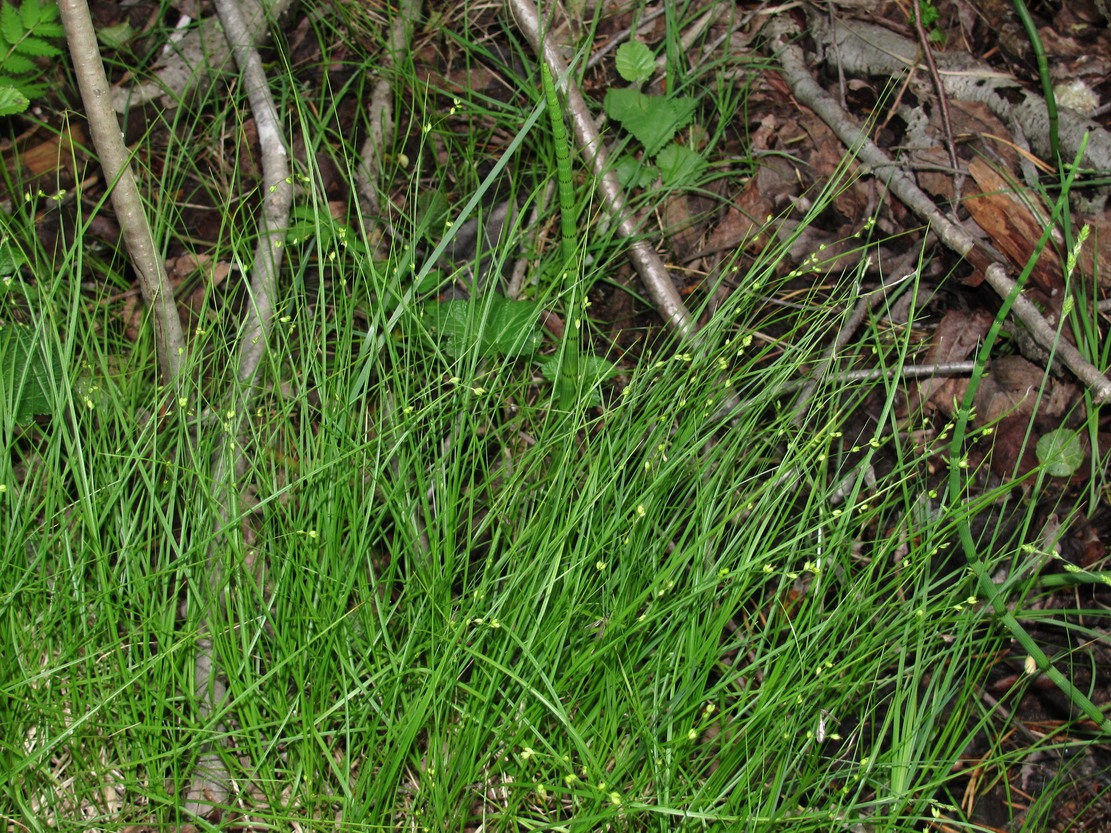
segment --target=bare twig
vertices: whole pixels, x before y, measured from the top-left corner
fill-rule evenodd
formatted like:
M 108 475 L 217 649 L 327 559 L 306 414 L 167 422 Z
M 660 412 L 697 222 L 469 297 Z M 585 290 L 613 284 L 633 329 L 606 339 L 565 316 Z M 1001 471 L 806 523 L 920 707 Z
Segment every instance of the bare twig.
M 153 314 L 159 365 L 163 380 L 180 395 L 182 381 L 180 376 L 186 355 L 184 336 L 163 260 L 155 245 L 152 232 L 142 205 L 137 184 L 129 163 L 129 153 L 123 142 L 119 124 L 108 98 L 109 85 L 103 69 L 97 41 L 86 0 L 60 0 L 59 9 L 90 128 L 92 139 L 108 182 L 113 185 L 111 199 L 132 263 L 138 274 L 144 299 Z
M 617 221 L 620 232 L 630 243 L 629 255 L 658 311 L 668 326 L 685 338 L 694 337 L 696 325 L 676 289 L 662 261 L 651 246 L 642 239 L 634 217 L 628 208 L 619 182 L 611 169 L 603 143 L 579 89 L 569 76 L 567 65 L 556 46 L 546 38 L 542 44 L 539 14 L 533 0 L 507 0 L 508 6 L 519 27 L 541 60 L 546 61 L 553 77 L 565 94 L 578 147 L 594 171 L 608 212 Z
M 955 177 L 954 196 L 954 206 L 960 201 L 963 174 L 956 153 L 956 148 L 950 113 L 948 97 L 935 60 L 931 42 L 922 22 L 921 5 L 917 0 L 912 0 L 914 22 L 916 31 L 938 102 L 941 113 L 941 120 L 946 140 L 946 146 Z
M 860 298 L 852 311 L 839 330 L 833 342 L 827 349 L 818 363 L 818 370 L 802 385 L 800 394 L 795 404 L 796 413 L 793 422 L 800 429 L 804 423 L 809 402 L 816 392 L 819 384 L 824 380 L 840 351 L 848 344 L 864 321 L 870 311 L 886 300 L 890 299 L 888 292 L 912 277 L 913 273 L 884 284 Z
M 421 13 L 422 0 L 401 0 L 392 24 L 387 47 L 381 58 L 381 75 L 374 88 L 370 101 L 368 119 L 368 135 L 360 150 L 357 187 L 362 201 L 365 217 L 377 217 L 379 213 L 378 191 L 384 153 L 392 141 L 394 126 L 392 107 L 393 92 L 389 76 L 389 72 L 409 47 L 415 22 Z
M 194 681 L 199 716 L 203 722 L 223 708 L 227 692 L 220 676 L 212 638 L 216 617 L 225 606 L 218 603 L 226 588 L 221 556 L 239 482 L 246 467 L 242 434 L 275 310 L 277 282 L 292 201 L 292 183 L 282 127 L 263 67 L 250 35 L 237 0 L 216 0 L 216 6 L 240 71 L 257 127 L 262 156 L 262 214 L 252 270 L 249 303 L 239 345 L 239 362 L 229 411 L 232 415 L 214 465 L 215 503 L 221 510 L 207 564 L 207 603 L 199 622 Z M 186 811 L 201 817 L 214 803 L 224 803 L 229 791 L 229 775 L 219 755 L 209 747 L 203 752 L 187 794 Z
M 1014 285 L 1001 265 L 1002 257 L 976 241 L 961 227 L 948 219 L 905 171 L 894 165 L 888 156 L 878 148 L 838 104 L 812 78 L 805 55 L 797 43 L 800 33 L 796 24 L 785 14 L 770 23 L 771 47 L 782 68 L 784 77 L 798 101 L 811 109 L 826 122 L 844 144 L 862 162 L 952 250 L 967 259 L 984 274 L 985 280 L 1005 299 Z M 1098 402 L 1111 401 L 1111 382 L 1073 347 L 1057 340 L 1053 329 L 1032 304 L 1020 294 L 1013 308 L 1017 317 L 1041 346 L 1055 354 L 1072 373 L 1091 387 Z
M 1097 403 L 1111 402 L 1111 381 L 1084 357 L 1079 350 L 1065 339 L 1057 337 L 1057 332 L 1045 319 L 1034 304 L 1020 292 L 1016 294 L 1013 309 L 1036 343 L 1056 357 L 1081 381 L 1091 389 Z M 992 264 L 985 274 L 985 279 L 1001 298 L 1007 298 L 1014 291 L 1015 283 L 1000 264 Z
M 267 338 L 275 307 L 277 275 L 284 251 L 284 238 L 288 229 L 293 194 L 290 170 L 283 129 L 260 57 L 250 37 L 237 0 L 216 0 L 216 6 L 240 71 L 257 128 L 262 157 L 262 212 L 251 277 L 251 303 L 248 308 L 246 325 L 240 338 L 240 365 L 238 371 L 241 401 L 237 403 L 236 413 L 245 412 L 261 359 L 267 345 Z
M 208 75 L 218 73 L 231 65 L 232 53 L 219 19 L 213 16 L 201 20 L 195 28 L 180 38 L 172 38 L 158 63 L 153 69 L 153 79 L 131 87 L 120 87 L 111 90 L 112 107 L 118 112 L 123 113 L 130 107 L 136 107 L 165 96 L 174 101 L 180 101 L 190 89 L 202 82 Z M 284 14 L 292 4 L 293 0 L 240 0 L 253 44 L 258 45 L 269 32 L 268 22 Z

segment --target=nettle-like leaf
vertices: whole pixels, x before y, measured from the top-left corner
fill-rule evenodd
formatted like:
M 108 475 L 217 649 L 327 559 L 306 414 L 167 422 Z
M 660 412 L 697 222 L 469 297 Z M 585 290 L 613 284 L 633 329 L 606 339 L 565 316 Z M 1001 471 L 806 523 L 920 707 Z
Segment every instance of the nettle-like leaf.
M 692 183 L 705 166 L 706 162 L 702 155 L 688 147 L 676 143 L 672 143 L 663 149 L 658 155 L 656 160 L 664 185 L 671 187 L 681 187 Z
M 539 349 L 542 339 L 539 323 L 541 306 L 539 302 L 515 301 L 495 294 L 481 299 L 428 302 L 421 305 L 421 314 L 434 335 L 440 338 L 447 353 L 454 356 L 465 355 L 475 350 L 483 357 L 519 356 L 531 354 Z
M 101 45 L 110 50 L 117 51 L 124 49 L 136 35 L 138 31 L 126 20 L 125 20 L 113 26 L 98 28 L 96 32 L 97 39 Z
M 42 338 L 41 334 L 26 326 L 6 325 L 0 329 L 0 409 L 10 413 L 13 423 L 21 425 L 37 415 L 53 413 L 55 407 L 53 382 L 62 375 L 59 357 L 52 351 L 49 339 Z
M 609 89 L 604 100 L 604 108 L 608 116 L 617 121 L 643 144 L 646 155 L 654 156 L 669 142 L 673 139 L 677 131 L 690 122 L 697 105 L 696 99 L 686 97 L 649 96 L 636 89 Z
M 615 57 L 615 67 L 623 79 L 634 84 L 640 83 L 648 79 L 654 70 L 655 64 L 651 50 L 642 42 L 637 40 L 632 40 L 623 44 L 617 49 Z
M 294 207 L 291 212 L 290 222 L 286 234 L 286 240 L 289 245 L 297 245 L 316 240 L 325 257 L 333 259 L 339 255 L 340 250 L 350 251 L 357 256 L 366 256 L 366 251 L 361 236 L 347 225 L 336 220 L 325 210 L 319 210 L 313 204 L 302 204 Z
M 0 287 L 6 287 L 18 271 L 26 262 L 26 258 L 20 249 L 13 246 L 8 236 L 4 235 L 0 239 Z M 0 100 L 2 100 L 4 91 L 0 89 Z
M 614 172 L 623 188 L 628 189 L 645 188 L 651 185 L 659 175 L 659 171 L 655 166 L 647 164 L 629 155 L 624 155 L 615 163 Z

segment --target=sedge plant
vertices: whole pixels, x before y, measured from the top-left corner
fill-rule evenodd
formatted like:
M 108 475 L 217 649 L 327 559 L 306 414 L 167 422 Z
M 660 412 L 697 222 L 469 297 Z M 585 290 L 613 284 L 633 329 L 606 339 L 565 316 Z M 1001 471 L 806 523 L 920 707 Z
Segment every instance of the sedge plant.
M 764 298 L 783 289 L 790 241 L 769 246 L 706 323 L 696 351 L 657 345 L 623 368 L 596 408 L 538 387 L 531 359 L 464 337 L 447 350 L 421 303 L 436 257 L 378 243 L 354 221 L 331 221 L 316 154 L 356 167 L 323 102 L 360 98 L 357 82 L 310 102 L 290 68 L 278 75 L 310 152 L 300 172 L 302 237 L 287 252 L 290 272 L 251 425 L 249 491 L 232 511 L 237 537 L 227 553 L 229 624 L 212 635 L 229 685 L 228 711 L 200 720 L 188 707 L 199 614 L 183 601 L 201 581 L 217 512 L 204 485 L 222 425 L 198 402 L 162 415 L 149 413 L 154 343 L 127 339 L 110 303 L 89 303 L 80 284 L 51 276 L 93 273 L 103 285 L 123 281 L 112 254 L 74 244 L 56 261 L 13 223 L 27 262 L 0 300 L 5 315 L 28 317 L 50 336 L 61 362 L 45 383 L 62 409 L 44 417 L 0 422 L 0 510 L 10 523 L 0 542 L 0 757 L 8 777 L 0 787 L 0 814 L 33 830 L 184 825 L 181 791 L 201 750 L 215 743 L 241 791 L 216 810 L 224 825 L 366 830 L 682 829 L 905 830 L 943 824 L 970 829 L 958 764 L 973 740 L 986 738 L 983 768 L 1015 764 L 997 715 L 980 693 L 1005 638 L 955 545 L 960 527 L 1004 497 L 1004 487 L 968 501 L 930 492 L 928 465 L 892 380 L 847 383 L 830 372 L 799 419 L 788 385 L 816 363 L 864 271 L 851 261 L 841 277 L 769 312 Z M 222 335 L 235 328 L 229 287 L 199 282 L 193 371 L 212 389 L 232 358 Z M 571 316 L 619 243 L 603 228 L 586 240 L 573 226 L 561 235 L 560 262 L 576 279 L 535 299 L 551 305 L 562 290 Z M 161 172 L 161 191 L 248 192 L 241 165 L 209 170 L 196 153 Z M 888 325 L 869 318 L 859 357 L 898 369 L 914 352 L 913 327 Z M 431 102 L 399 143 L 415 162 L 433 141 L 461 142 L 466 169 L 476 170 L 480 143 L 436 125 Z M 175 111 L 174 133 L 218 138 L 237 116 L 222 96 Z M 253 247 L 237 204 L 223 216 L 214 261 L 231 263 Z M 1014 558 L 1019 545 L 998 532 L 981 540 L 986 571 Z M 474 97 L 461 104 L 532 131 L 541 109 L 500 111 Z M 837 184 L 814 196 L 801 225 L 817 221 Z M 157 227 L 169 239 L 181 223 L 168 204 Z M 572 376 L 571 325 L 561 349 L 564 380 Z M 416 70 L 401 65 L 396 83 L 421 91 Z M 523 202 L 538 202 L 541 184 L 523 187 Z M 745 407 L 722 416 L 729 390 Z M 866 408 L 877 415 L 862 427 L 849 418 Z M 1021 599 L 1043 591 L 1024 575 Z

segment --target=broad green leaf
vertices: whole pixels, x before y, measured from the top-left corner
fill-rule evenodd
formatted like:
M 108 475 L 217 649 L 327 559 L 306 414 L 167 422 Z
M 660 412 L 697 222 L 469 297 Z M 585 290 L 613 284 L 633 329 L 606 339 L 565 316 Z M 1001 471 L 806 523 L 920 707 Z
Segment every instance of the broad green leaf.
M 60 16 L 60 12 L 56 2 L 40 2 L 40 0 L 24 0 L 20 7 L 21 17 L 27 30 L 41 37 L 64 37 L 64 30 L 57 22 Z M 63 31 L 60 35 L 54 33 L 54 29 Z
M 1077 431 L 1061 428 L 1048 432 L 1040 437 L 1036 446 L 1036 455 L 1048 475 L 1055 477 L 1071 477 L 1084 462 L 1084 454 Z
M 57 356 L 52 353 L 49 341 L 41 338 L 32 328 L 16 325 L 8 325 L 0 328 L 0 410 L 9 413 L 15 425 L 25 423 L 36 415 L 53 413 L 54 409 L 53 381 L 61 377 L 61 367 Z
M 29 99 L 15 87 L 9 86 L 2 86 L 0 89 L 0 117 L 13 115 L 25 111 L 29 105 Z
M 697 176 L 705 165 L 705 161 L 699 153 L 685 146 L 676 143 L 672 143 L 662 150 L 657 157 L 656 161 L 659 168 L 664 185 L 671 187 L 679 187 L 693 184 Z
M 618 72 L 626 81 L 633 83 L 639 83 L 648 79 L 654 70 L 654 59 L 651 51 L 642 41 L 632 40 L 623 44 L 617 49 L 615 57 L 615 65 Z
M 23 26 L 26 31 L 34 31 L 35 28 L 47 12 L 48 4 L 41 3 L 36 0 L 23 0 L 19 8 L 21 18 Z
M 316 239 L 324 258 L 336 258 L 341 251 L 348 251 L 363 257 L 366 252 L 360 235 L 348 226 L 336 220 L 325 209 L 317 210 L 312 204 L 302 204 L 294 207 L 291 212 L 290 223 L 286 233 L 286 240 L 289 245 L 298 245 Z
M 495 295 L 480 299 L 427 302 L 421 305 L 421 314 L 432 332 L 443 340 L 445 350 L 451 355 L 460 356 L 475 350 L 484 357 L 515 356 L 529 354 L 538 349 L 541 343 L 539 302 L 515 301 Z
M 657 154 L 663 146 L 673 139 L 676 132 L 690 121 L 697 105 L 696 99 L 686 97 L 667 98 L 660 96 L 648 96 L 635 89 L 612 89 L 607 92 L 603 105 L 608 116 L 617 121 L 643 144 L 646 153 L 650 156 Z

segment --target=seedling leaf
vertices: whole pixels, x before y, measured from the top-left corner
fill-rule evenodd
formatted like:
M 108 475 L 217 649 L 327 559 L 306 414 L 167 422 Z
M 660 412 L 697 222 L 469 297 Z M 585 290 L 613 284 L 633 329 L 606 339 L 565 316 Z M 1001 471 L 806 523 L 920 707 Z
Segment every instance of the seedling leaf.
M 12 115 L 23 112 L 29 107 L 29 99 L 15 87 L 9 86 L 0 86 L 0 117 Z
M 648 165 L 630 155 L 624 155 L 617 162 L 614 169 L 616 175 L 623 188 L 628 189 L 645 188 L 651 185 L 660 173 L 655 166 Z
M 1036 454 L 1040 463 L 1044 466 L 1046 473 L 1054 477 L 1070 477 L 1083 465 L 1084 455 L 1078 434 L 1070 429 L 1061 428 L 1049 432 L 1040 437 L 1036 446 Z
M 697 105 L 695 99 L 687 97 L 666 98 L 659 96 L 647 96 L 636 89 L 609 89 L 603 104 L 608 116 L 618 122 L 644 145 L 646 155 L 654 156 L 674 137 L 676 132 L 690 121 Z
M 680 187 L 691 183 L 705 165 L 705 161 L 702 156 L 695 151 L 677 143 L 673 143 L 662 150 L 656 159 L 664 185 L 671 187 Z
M 631 83 L 641 83 L 650 77 L 654 69 L 654 59 L 651 51 L 642 41 L 632 40 L 621 45 L 616 51 L 615 62 L 616 69 L 623 79 Z

